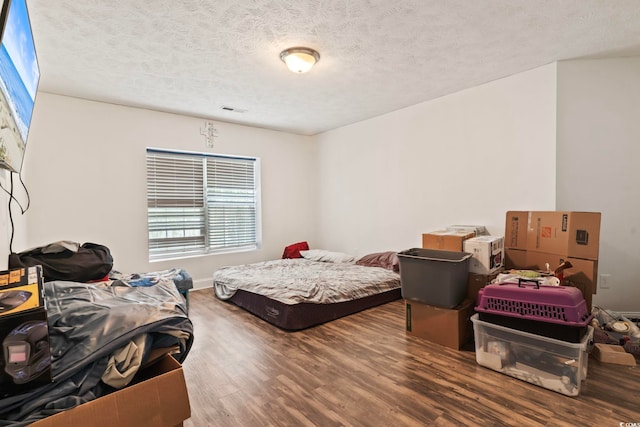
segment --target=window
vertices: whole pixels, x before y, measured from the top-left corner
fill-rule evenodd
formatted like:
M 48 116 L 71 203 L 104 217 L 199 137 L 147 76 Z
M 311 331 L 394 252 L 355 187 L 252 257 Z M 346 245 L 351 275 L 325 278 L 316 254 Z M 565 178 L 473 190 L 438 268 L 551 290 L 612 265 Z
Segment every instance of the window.
M 259 244 L 259 206 L 258 159 L 203 154 L 174 152 L 147 149 L 147 187 L 149 260 L 157 260 L 211 253 L 257 249 Z

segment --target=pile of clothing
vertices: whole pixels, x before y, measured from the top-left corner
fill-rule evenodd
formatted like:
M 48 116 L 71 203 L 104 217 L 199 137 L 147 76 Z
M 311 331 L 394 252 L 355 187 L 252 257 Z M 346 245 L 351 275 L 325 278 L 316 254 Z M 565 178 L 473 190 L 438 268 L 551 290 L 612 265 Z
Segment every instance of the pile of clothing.
M 44 283 L 45 299 L 47 310 L 53 382 L 38 387 L 22 394 L 0 398 L 0 426 L 22 426 L 90 401 L 126 386 L 132 381 L 139 368 L 145 364 L 154 349 L 169 349 L 178 362 L 183 362 L 190 350 L 193 340 L 193 326 L 187 315 L 186 303 L 170 277 L 161 277 L 151 286 L 131 286 L 125 280 L 105 281 L 97 283 L 87 283 L 67 281 L 52 281 Z

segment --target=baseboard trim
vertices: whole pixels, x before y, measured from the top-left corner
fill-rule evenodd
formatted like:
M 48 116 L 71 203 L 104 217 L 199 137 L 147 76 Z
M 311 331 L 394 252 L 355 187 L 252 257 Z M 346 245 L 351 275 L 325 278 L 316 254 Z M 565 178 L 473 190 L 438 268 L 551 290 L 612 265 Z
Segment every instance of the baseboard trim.
M 628 319 L 640 319 L 640 312 L 619 312 L 619 314 L 620 314 Z
M 194 280 L 193 283 L 194 286 L 193 289 L 194 290 L 204 289 L 212 287 L 212 279 L 200 279 L 198 280 Z

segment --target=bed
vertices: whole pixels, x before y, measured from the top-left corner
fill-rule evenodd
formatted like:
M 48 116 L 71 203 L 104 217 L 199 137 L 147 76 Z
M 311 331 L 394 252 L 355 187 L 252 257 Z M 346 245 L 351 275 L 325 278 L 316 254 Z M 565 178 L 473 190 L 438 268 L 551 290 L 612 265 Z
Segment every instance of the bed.
M 282 329 L 290 331 L 301 330 L 401 298 L 401 287 L 396 252 L 382 252 L 370 254 L 357 260 L 340 253 L 320 250 L 300 251 L 304 256 L 300 258 L 274 260 L 237 266 L 224 267 L 214 272 L 213 283 L 215 294 L 219 299 L 230 302 Z

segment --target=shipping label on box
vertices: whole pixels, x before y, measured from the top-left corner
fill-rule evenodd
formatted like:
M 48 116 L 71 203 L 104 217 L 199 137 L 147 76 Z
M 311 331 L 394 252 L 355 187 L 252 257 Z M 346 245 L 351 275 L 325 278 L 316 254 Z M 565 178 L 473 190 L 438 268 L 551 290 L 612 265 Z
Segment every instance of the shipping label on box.
M 568 257 L 597 260 L 599 252 L 599 238 L 601 217 L 601 213 L 591 212 L 545 211 L 541 212 L 530 212 L 525 249 L 529 250 L 560 255 Z
M 467 239 L 475 237 L 475 232 L 467 230 L 438 230 L 433 232 L 422 234 L 422 248 L 427 249 L 433 249 L 450 251 L 461 252 L 463 251 L 463 242 Z
M 0 332 L 1 354 L 2 358 L 0 362 L 0 398 L 24 393 L 34 388 L 39 387 L 52 381 L 51 368 L 51 360 L 47 316 L 45 308 L 38 308 L 0 317 Z
M 0 317 L 44 306 L 43 281 L 42 266 L 34 266 L 32 267 L 15 269 L 0 272 Z
M 480 274 L 490 274 L 502 268 L 504 264 L 504 238 L 493 236 L 480 236 L 468 239 L 463 242 L 464 252 L 473 254 L 469 264 L 469 272 Z
M 529 217 L 529 211 L 508 211 L 506 215 L 505 234 L 505 243 L 504 241 L 505 248 L 516 249 L 521 249 L 523 250 L 527 248 L 527 233 Z

